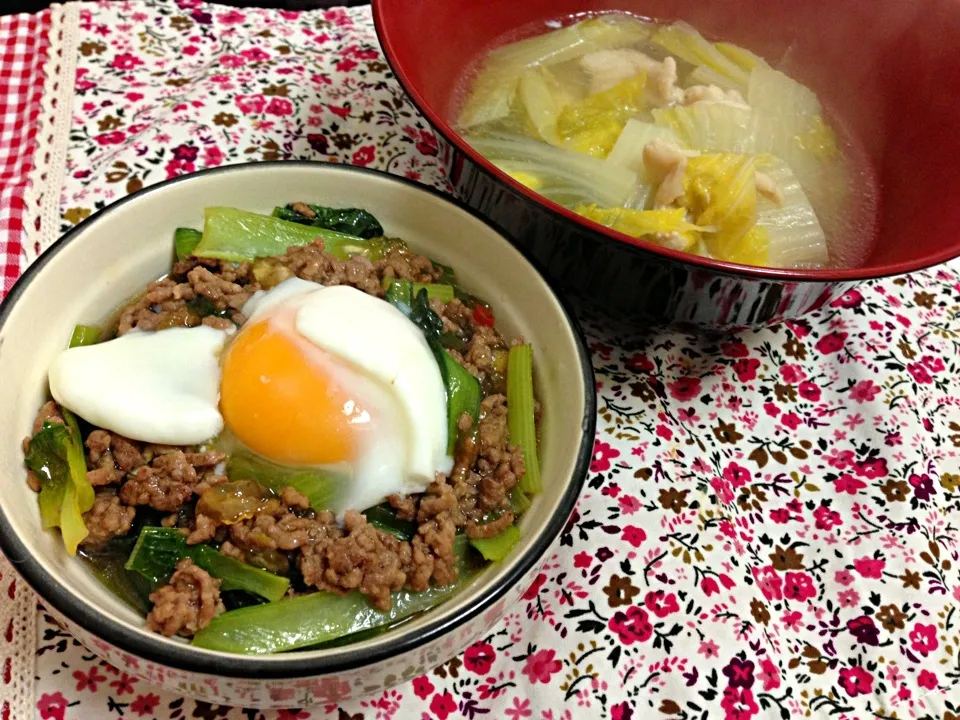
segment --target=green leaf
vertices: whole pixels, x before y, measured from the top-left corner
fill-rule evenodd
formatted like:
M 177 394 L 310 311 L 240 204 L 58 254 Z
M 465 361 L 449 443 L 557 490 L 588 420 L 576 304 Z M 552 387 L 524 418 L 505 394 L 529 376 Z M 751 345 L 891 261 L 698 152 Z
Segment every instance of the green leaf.
M 285 208 L 276 207 L 273 213 L 275 217 L 291 222 L 330 230 L 366 239 L 384 236 L 383 228 L 377 219 L 371 214 L 365 210 L 356 208 L 333 208 L 310 204 L 306 204 L 314 213 L 313 217 L 301 213 L 293 209 L 293 204 L 288 204 Z

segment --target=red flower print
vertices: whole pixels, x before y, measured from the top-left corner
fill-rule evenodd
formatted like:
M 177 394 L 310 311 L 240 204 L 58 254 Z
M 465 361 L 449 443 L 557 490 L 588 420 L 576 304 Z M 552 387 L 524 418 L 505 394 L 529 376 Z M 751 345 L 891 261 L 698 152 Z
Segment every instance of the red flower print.
M 885 561 L 881 559 L 877 559 L 865 556 L 855 560 L 853 564 L 855 570 L 864 578 L 880 579 L 885 565 Z
M 287 709 L 279 709 L 277 712 L 277 720 L 306 720 L 310 717 L 310 713 L 296 709 L 291 710 Z
M 748 720 L 758 713 L 759 708 L 755 700 L 751 689 L 730 686 L 724 689 L 721 701 L 721 707 L 725 712 L 725 720 Z
M 799 572 L 787 572 L 784 579 L 783 590 L 783 597 L 788 600 L 803 601 L 816 597 L 817 592 L 812 579 L 807 573 Z
M 795 321 L 789 320 L 784 323 L 798 339 L 806 337 L 810 334 L 811 330 L 809 322 L 804 320 Z
M 724 573 L 720 573 L 718 577 L 721 585 L 726 589 L 731 589 L 736 585 L 735 581 L 728 575 Z
M 860 404 L 871 401 L 881 392 L 881 388 L 868 379 L 857 382 L 850 390 L 850 395 L 853 400 Z
M 639 499 L 631 495 L 625 495 L 618 498 L 618 503 L 621 515 L 630 515 L 635 513 L 642 507 Z
M 621 489 L 619 485 L 615 483 L 611 483 L 611 484 L 604 486 L 601 492 L 604 496 L 611 497 L 615 498 L 619 496 Z
M 764 691 L 769 692 L 781 686 L 781 679 L 779 670 L 769 657 L 763 657 L 760 661 L 760 671 L 758 674 L 758 678 L 763 684 Z
M 414 692 L 414 694 L 419 698 L 424 700 L 436 689 L 427 676 L 423 675 L 416 678 L 412 681 Z
M 438 147 L 436 138 L 432 132 L 420 130 L 419 133 L 419 139 L 416 144 L 417 151 L 426 156 L 435 156 L 438 152 Z
M 335 63 L 335 69 L 340 72 L 346 73 L 355 68 L 358 64 L 355 60 L 348 58 L 344 58 Z
M 195 171 L 195 167 L 194 163 L 172 159 L 165 167 L 167 178 L 171 178 L 190 173 Z
M 308 134 L 306 137 L 311 149 L 320 154 L 326 155 L 329 154 L 329 140 L 324 134 Z
M 110 686 L 113 687 L 118 695 L 122 695 L 126 693 L 133 693 L 134 689 L 134 685 L 138 680 L 138 678 L 133 677 L 124 672 L 121 675 L 119 679 L 110 682 Z
M 375 154 L 375 147 L 371 145 L 361 147 L 352 154 L 352 162 L 353 164 L 361 167 L 366 166 L 374 160 Z
M 667 426 L 663 424 L 658 424 L 656 431 L 656 435 L 668 441 L 672 439 L 673 433 L 671 429 Z
M 596 440 L 594 446 L 591 464 L 590 471 L 595 473 L 602 472 L 609 470 L 611 464 L 610 461 L 620 456 L 620 451 L 607 443 Z
M 430 704 L 430 709 L 432 713 L 437 716 L 438 720 L 446 720 L 449 715 L 457 711 L 457 706 L 452 696 L 449 692 L 435 694 Z
M 945 365 L 943 360 L 940 356 L 936 357 L 928 355 L 924 355 L 921 359 L 922 364 L 932 373 L 938 373 L 945 370 Z
M 629 525 L 624 527 L 621 534 L 623 541 L 636 548 L 640 546 L 646 539 L 646 532 L 641 528 L 633 525 Z
M 783 581 L 772 565 L 768 565 L 761 568 L 752 568 L 751 571 L 758 586 L 767 601 L 781 600 L 783 597 L 782 589 Z
M 238 95 L 233 99 L 239 110 L 245 114 L 259 114 L 263 112 L 267 104 L 266 98 L 261 94 L 253 94 L 249 95 Z
M 539 682 L 546 684 L 550 682 L 552 676 L 562 670 L 562 662 L 555 658 L 555 649 L 543 649 L 531 654 L 527 656 L 524 667 L 522 671 L 532 684 Z
M 241 51 L 240 55 L 250 62 L 258 62 L 265 61 L 270 59 L 270 55 L 263 50 L 255 47 Z
M 130 71 L 143 64 L 143 61 L 131 53 L 120 53 L 115 56 L 111 63 L 111 67 L 123 71 Z
M 909 639 L 911 643 L 911 649 L 925 656 L 937 648 L 939 644 L 937 637 L 937 629 L 935 625 L 931 624 L 916 623 L 913 629 L 909 634 Z
M 876 479 L 886 477 L 888 471 L 887 466 L 887 462 L 885 458 L 874 458 L 874 459 L 856 462 L 852 465 L 856 475 L 870 479 Z
M 228 12 L 218 15 L 218 20 L 224 24 L 236 24 L 244 22 L 246 18 L 244 14 L 236 10 L 231 10 Z
M 847 629 L 859 643 L 871 646 L 878 646 L 880 630 L 871 617 L 864 615 L 847 621 Z
M 720 344 L 720 351 L 724 356 L 734 358 L 743 358 L 748 356 L 749 351 L 746 345 L 740 340 L 734 340 Z
M 574 567 L 581 569 L 589 568 L 593 560 L 592 556 L 585 552 L 581 551 L 574 556 Z
M 804 381 L 799 384 L 798 388 L 798 392 L 801 398 L 811 402 L 816 402 L 820 400 L 821 396 L 821 388 L 813 382 L 809 381 Z
M 609 629 L 616 634 L 622 644 L 627 645 L 648 641 L 653 636 L 653 626 L 649 621 L 647 612 L 638 606 L 632 606 L 625 611 L 617 611 L 608 622 Z
M 42 720 L 64 720 L 66 709 L 69 703 L 60 691 L 53 694 L 44 693 L 39 699 L 37 703 L 37 708 L 39 715 Z
M 197 147 L 191 144 L 181 144 L 172 150 L 173 157 L 181 161 L 186 161 L 190 162 L 195 161 L 198 155 L 199 151 Z
M 477 674 L 482 675 L 487 674 L 490 670 L 496 657 L 496 654 L 492 645 L 486 642 L 479 642 L 469 647 L 465 652 L 463 662 L 466 669 Z
M 913 378 L 916 383 L 921 384 L 929 384 L 933 382 L 933 379 L 925 366 L 919 363 L 909 363 L 906 368 L 908 372 Z
M 859 666 L 853 666 L 848 668 L 844 668 L 839 671 L 840 684 L 843 686 L 845 692 L 851 697 L 855 697 L 862 695 L 870 694 L 873 689 L 873 676 L 866 670 Z
M 537 597 L 541 588 L 546 580 L 546 575 L 542 573 L 539 573 L 531 585 L 522 595 L 522 599 L 527 600 L 532 600 Z
M 856 307 L 864 300 L 862 295 L 857 289 L 851 289 L 835 300 L 830 303 L 830 306 L 836 308 L 847 308 L 847 309 Z
M 682 377 L 668 384 L 667 387 L 670 396 L 677 400 L 684 402 L 692 400 L 698 397 L 701 391 L 701 382 L 699 379 L 690 377 Z
M 715 477 L 710 482 L 710 484 L 720 502 L 724 504 L 728 504 L 732 503 L 735 497 L 734 492 L 727 481 L 719 477 Z
M 917 475 L 919 474 L 911 474 L 909 478 L 909 483 L 914 489 L 914 494 L 917 499 L 923 502 L 927 502 L 936 492 L 932 478 L 927 474 Z
M 138 695 L 136 699 L 131 703 L 130 707 L 131 711 L 137 713 L 139 716 L 152 715 L 155 709 L 160 703 L 160 698 L 151 692 L 145 695 Z
M 664 618 L 680 609 L 674 593 L 667 594 L 662 590 L 647 592 L 644 601 L 646 608 L 659 618 Z
M 917 676 L 917 684 L 922 688 L 930 690 L 937 689 L 939 682 L 936 675 L 931 671 L 924 669 L 919 672 Z
M 806 374 L 800 366 L 795 364 L 788 363 L 781 366 L 780 370 L 780 374 L 785 383 L 792 384 L 796 384 L 803 381 L 806 377 Z
M 88 689 L 92 692 L 96 692 L 98 688 L 98 683 L 102 682 L 106 680 L 106 676 L 99 672 L 99 666 L 93 665 L 86 674 L 80 670 L 74 671 L 73 676 L 77 681 L 76 688 L 78 692 Z
M 735 488 L 740 488 L 752 479 L 752 474 L 750 470 L 735 462 L 730 462 L 723 472 L 723 477 Z
M 825 530 L 829 530 L 842 524 L 842 519 L 840 514 L 826 506 L 821 505 L 815 509 L 813 515 L 815 520 L 815 524 L 818 529 Z
M 624 701 L 611 707 L 611 720 L 633 720 L 634 714 L 633 710 L 628 701 Z
M 350 111 L 350 106 L 351 105 L 347 104 L 341 107 L 330 105 L 328 104 L 327 106 L 331 112 L 342 119 L 349 117 Z
M 718 594 L 720 591 L 719 585 L 715 579 L 711 577 L 705 577 L 700 584 L 701 591 L 705 593 L 708 597 L 714 594 Z
M 861 490 L 866 487 L 866 483 L 849 474 L 845 473 L 840 475 L 834 483 L 834 489 L 840 493 L 846 493 L 851 495 L 855 495 Z
M 654 365 L 645 354 L 635 354 L 626 361 L 626 367 L 634 372 L 649 373 L 654 370 Z
M 125 133 L 121 131 L 113 131 L 100 134 L 94 137 L 94 139 L 98 144 L 103 146 L 108 145 L 113 145 L 123 143 L 126 139 Z
M 735 657 L 730 660 L 727 666 L 723 668 L 723 673 L 728 679 L 728 685 L 731 687 L 737 687 L 748 688 L 752 687 L 754 680 L 753 672 L 755 667 L 752 660 L 745 660 Z
M 761 364 L 759 359 L 753 358 L 747 358 L 736 361 L 733 365 L 732 368 L 740 382 L 748 382 L 756 379 L 758 370 Z
M 209 167 L 215 167 L 221 165 L 225 158 L 224 154 L 216 145 L 212 145 L 205 148 L 202 160 L 204 166 Z
M 840 351 L 843 347 L 848 334 L 844 332 L 835 331 L 827 334 L 820 338 L 814 346 L 817 351 L 823 354 L 831 354 Z
M 801 424 L 801 419 L 797 414 L 790 412 L 781 416 L 780 421 L 784 426 L 794 430 Z
M 277 97 L 272 97 L 266 107 L 265 112 L 272 115 L 279 116 L 285 116 L 292 115 L 294 111 L 293 104 L 287 98 Z
M 224 55 L 219 58 L 219 63 L 225 67 L 232 68 L 238 68 L 246 65 L 246 59 L 238 55 L 228 54 L 229 55 Z

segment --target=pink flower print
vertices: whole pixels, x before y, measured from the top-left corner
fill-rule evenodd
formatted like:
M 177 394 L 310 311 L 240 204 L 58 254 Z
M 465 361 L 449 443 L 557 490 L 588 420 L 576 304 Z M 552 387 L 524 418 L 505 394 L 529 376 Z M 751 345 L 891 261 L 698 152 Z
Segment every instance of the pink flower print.
M 821 530 L 829 530 L 842 524 L 842 518 L 840 514 L 826 506 L 821 505 L 816 508 L 813 514 L 815 521 L 815 526 Z
M 620 456 L 620 451 L 607 443 L 596 440 L 594 446 L 591 464 L 590 471 L 594 473 L 603 472 L 609 470 L 611 464 L 610 461 Z
M 846 493 L 851 495 L 855 495 L 862 489 L 866 487 L 866 483 L 849 474 L 845 473 L 838 477 L 834 484 L 835 491 L 839 493 Z
M 839 671 L 840 683 L 848 696 L 853 697 L 870 694 L 873 689 L 873 685 L 874 677 L 866 670 L 859 666 L 853 666 L 848 668 L 844 668 Z
M 654 365 L 645 354 L 635 354 L 626 361 L 626 367 L 634 372 L 643 373 L 651 373 L 654 369 Z
M 112 68 L 123 71 L 130 71 L 143 64 L 143 61 L 131 53 L 118 53 L 110 63 Z
M 225 154 L 215 145 L 211 145 L 206 147 L 203 154 L 202 161 L 205 167 L 213 167 L 220 166 L 223 162 L 225 158 Z
M 734 687 L 751 688 L 754 682 L 754 677 L 753 672 L 755 666 L 753 660 L 743 660 L 734 656 L 722 671 L 724 675 L 728 678 L 728 686 Z
M 853 467 L 855 474 L 860 477 L 864 477 L 868 479 L 876 479 L 885 477 L 888 471 L 887 466 L 887 462 L 885 458 L 874 458 L 869 460 L 853 462 Z
M 294 111 L 294 107 L 292 103 L 289 99 L 280 97 L 272 97 L 267 105 L 265 109 L 265 113 L 277 116 L 285 116 L 292 115 Z
M 732 503 L 735 497 L 734 493 L 728 482 L 721 478 L 716 477 L 711 480 L 710 484 L 721 503 L 726 504 Z
M 123 143 L 126 139 L 126 134 L 121 131 L 117 130 L 100 134 L 94 137 L 94 139 L 100 146 L 114 145 Z
M 840 451 L 833 449 L 823 455 L 830 466 L 836 469 L 842 470 L 853 465 L 855 454 L 850 450 Z
M 144 94 L 137 92 L 125 92 L 125 97 L 129 102 L 134 103 L 144 98 Z
M 780 673 L 778 668 L 769 657 L 763 657 L 760 661 L 760 671 L 758 674 L 757 679 L 762 682 L 764 691 L 769 692 L 780 687 L 781 683 Z
M 621 515 L 631 515 L 637 512 L 642 507 L 639 499 L 631 495 L 624 495 L 619 498 L 618 503 Z
M 668 384 L 667 387 L 669 393 L 672 398 L 684 402 L 692 400 L 698 397 L 701 391 L 701 382 L 699 379 L 690 377 L 682 377 Z
M 812 402 L 818 402 L 821 397 L 821 390 L 819 386 L 810 381 L 804 381 L 799 384 L 798 389 L 798 393 L 802 399 Z
M 89 70 L 88 68 L 78 68 L 76 73 L 75 84 L 75 88 L 78 94 L 96 87 L 95 83 L 83 78 Z
M 855 579 L 848 569 L 837 570 L 834 576 L 835 582 L 842 586 L 847 586 L 853 583 Z
M 786 427 L 792 430 L 794 430 L 801 425 L 801 418 L 796 413 L 791 412 L 783 414 L 779 421 Z
M 241 51 L 240 55 L 248 61 L 251 62 L 262 62 L 270 59 L 270 55 L 263 50 L 255 47 Z
M 646 608 L 659 618 L 665 618 L 671 614 L 679 611 L 679 606 L 674 593 L 666 593 L 662 590 L 658 590 L 648 592 L 645 597 L 644 602 Z
M 228 54 L 220 57 L 219 60 L 219 64 L 228 68 L 239 68 L 246 65 L 246 59 L 239 55 Z
M 747 357 L 749 353 L 747 346 L 739 339 L 723 343 L 720 346 L 720 351 L 724 356 L 734 358 L 740 358 Z
M 435 689 L 429 678 L 425 675 L 416 678 L 412 681 L 414 693 L 420 700 L 425 700 Z
M 291 709 L 279 709 L 277 712 L 277 720 L 308 720 L 311 713 L 297 709 L 289 710 Z
M 783 599 L 782 588 L 783 581 L 772 565 L 768 565 L 761 568 L 752 568 L 751 571 L 758 586 L 767 601 L 779 600 Z
M 802 572 L 787 572 L 784 579 L 783 590 L 783 597 L 788 600 L 799 601 L 804 601 L 816 597 L 817 591 L 812 579 L 809 574 Z
M 546 575 L 542 573 L 539 573 L 531 585 L 522 595 L 522 599 L 527 600 L 532 600 L 538 596 L 539 592 L 546 580 Z
M 527 656 L 522 672 L 529 680 L 532 684 L 541 683 L 548 684 L 553 676 L 562 670 L 562 662 L 555 658 L 555 649 L 543 649 L 531 654 Z
M 156 695 L 152 693 L 148 693 L 145 695 L 140 695 L 130 704 L 130 710 L 140 716 L 153 715 L 156 708 L 160 702 L 160 698 Z
M 358 64 L 356 61 L 350 58 L 341 58 L 335 65 L 335 69 L 339 72 L 346 73 L 355 68 Z
M 667 425 L 659 424 L 656 429 L 656 435 L 668 441 L 672 439 L 673 433 L 671 429 Z
M 785 612 L 782 616 L 781 620 L 785 627 L 794 632 L 800 631 L 801 627 L 802 613 L 797 611 L 793 611 L 789 612 Z
M 909 363 L 907 366 L 907 371 L 913 378 L 916 383 L 921 384 L 929 384 L 933 382 L 933 379 L 925 366 L 919 363 Z
M 589 568 L 594 558 L 588 553 L 581 551 L 574 556 L 574 568 L 583 569 Z
M 42 720 L 64 720 L 66 709 L 69 703 L 60 691 L 53 694 L 45 693 L 38 699 L 37 708 L 39 715 Z
M 199 153 L 199 149 L 194 145 L 185 143 L 176 147 L 171 151 L 174 158 L 181 161 L 188 162 L 195 161 Z
M 219 22 L 225 24 L 236 24 L 244 22 L 246 20 L 246 16 L 242 13 L 236 10 L 231 10 L 228 12 L 218 15 Z
M 619 496 L 621 489 L 619 485 L 615 483 L 610 484 L 605 486 L 601 491 L 604 496 L 611 497 L 615 498 Z
M 361 147 L 352 154 L 352 164 L 359 166 L 364 167 L 370 164 L 374 160 L 375 154 L 375 147 L 371 145 Z
M 806 373 L 800 366 L 796 364 L 787 363 L 781 366 L 780 371 L 781 378 L 788 384 L 797 384 L 805 379 L 806 379 Z
M 937 630 L 936 625 L 930 624 L 916 623 L 908 636 L 911 643 L 911 649 L 925 656 L 934 650 L 938 647 Z
M 430 710 L 440 720 L 446 720 L 453 713 L 457 711 L 457 706 L 452 696 L 449 692 L 435 694 L 430 704 Z
M 838 352 L 843 348 L 848 333 L 836 331 L 825 335 L 818 340 L 814 347 L 819 352 L 826 355 Z
M 920 687 L 928 690 L 932 690 L 937 688 L 939 684 L 937 677 L 934 673 L 926 669 L 919 671 L 917 678 L 917 683 Z
M 96 692 L 98 688 L 98 684 L 106 680 L 106 676 L 100 673 L 98 666 L 95 665 L 90 667 L 86 673 L 80 670 L 74 671 L 73 676 L 77 681 L 76 686 L 76 691 L 82 691 L 88 689 L 92 692 Z
M 723 472 L 723 477 L 735 488 L 740 488 L 752 479 L 752 475 L 751 471 L 735 462 L 730 462 Z
M 711 577 L 705 577 L 701 582 L 700 587 L 701 591 L 708 597 L 715 594 L 719 594 L 720 590 L 719 585 L 715 579 Z
M 785 322 L 785 324 L 797 338 L 801 339 L 808 336 L 810 334 L 811 330 L 809 323 L 804 320 L 796 320 L 798 321 L 789 320 Z
M 519 720 L 531 717 L 532 713 L 530 709 L 530 700 L 522 700 L 518 697 L 514 697 L 513 702 L 513 707 L 505 709 L 504 714 L 511 720 Z
M 724 689 L 720 707 L 725 711 L 725 720 L 748 720 L 758 713 L 759 708 L 755 700 L 751 689 L 730 686 Z
M 609 629 L 616 634 L 622 644 L 627 645 L 644 642 L 650 639 L 653 634 L 653 626 L 649 621 L 647 612 L 638 606 L 631 606 L 626 612 L 620 611 L 616 612 L 608 622 Z
M 253 94 L 249 95 L 238 95 L 233 99 L 239 110 L 245 114 L 259 114 L 263 112 L 267 104 L 266 98 L 261 94 Z
M 719 657 L 719 647 L 717 643 L 712 640 L 706 640 L 701 642 L 698 651 L 699 654 L 708 659 Z
M 487 674 L 490 670 L 496 657 L 496 653 L 492 645 L 486 642 L 480 642 L 472 645 L 465 651 L 463 662 L 465 668 L 470 671 L 476 674 L 483 675 Z
M 936 357 L 928 355 L 924 355 L 921 359 L 922 364 L 932 373 L 938 373 L 945 370 L 945 365 L 942 358 L 938 356 Z
M 885 565 L 885 561 L 881 559 L 877 559 L 865 556 L 853 561 L 854 568 L 863 578 L 880 579 Z
M 637 549 L 646 539 L 646 534 L 644 530 L 637 526 L 629 525 L 624 527 L 621 533 L 622 540 Z
M 737 361 L 733 364 L 732 368 L 740 382 L 748 382 L 756 379 L 758 370 L 761 364 L 759 359 L 755 358 L 745 358 Z
M 863 300 L 862 294 L 857 289 L 851 289 L 835 300 L 830 303 L 830 306 L 836 308 L 853 308 L 858 306 Z
M 634 714 L 633 710 L 628 701 L 624 701 L 611 707 L 611 720 L 633 720 Z M 545 720 L 546 720 L 546 715 L 544 715 Z
M 850 390 L 850 397 L 856 402 L 860 404 L 871 401 L 881 392 L 881 388 L 874 383 L 870 379 L 858 381 Z
M 432 132 L 421 130 L 415 146 L 418 152 L 426 156 L 434 156 L 438 154 L 438 146 L 436 138 Z

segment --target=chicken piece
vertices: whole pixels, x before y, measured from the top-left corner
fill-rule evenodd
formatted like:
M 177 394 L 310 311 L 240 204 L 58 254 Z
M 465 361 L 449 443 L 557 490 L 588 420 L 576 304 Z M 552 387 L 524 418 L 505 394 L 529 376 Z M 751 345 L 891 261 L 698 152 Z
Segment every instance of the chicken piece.
M 784 199 L 783 194 L 772 178 L 763 172 L 757 171 L 755 175 L 756 190 L 762 195 L 780 207 Z
M 714 102 L 749 108 L 749 106 L 743 96 L 739 91 L 731 89 L 726 91 L 715 85 L 693 85 L 682 92 L 682 97 L 681 104 L 687 106 L 702 102 Z
M 660 183 L 654 198 L 654 207 L 663 207 L 671 205 L 684 194 L 683 180 L 686 169 L 689 153 L 669 142 L 661 140 L 655 140 L 644 146 L 643 153 L 644 166 L 650 178 Z
M 590 93 L 594 94 L 611 88 L 623 81 L 633 77 L 641 72 L 659 72 L 660 63 L 639 51 L 630 49 L 611 49 L 597 51 L 584 55 L 580 61 L 581 68 L 590 76 Z
M 682 100 L 685 92 L 676 86 L 677 78 L 677 69 L 676 62 L 673 57 L 668 56 L 660 65 L 659 69 L 648 74 L 648 80 L 652 81 L 653 85 L 647 84 L 656 92 L 648 93 L 648 97 L 654 105 L 665 106 L 671 106 Z

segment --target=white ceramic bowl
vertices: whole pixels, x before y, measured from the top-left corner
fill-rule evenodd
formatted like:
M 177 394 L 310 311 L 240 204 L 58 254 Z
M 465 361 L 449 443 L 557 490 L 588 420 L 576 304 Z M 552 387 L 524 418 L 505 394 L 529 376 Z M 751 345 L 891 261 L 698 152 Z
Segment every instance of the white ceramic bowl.
M 309 706 L 372 693 L 430 670 L 484 635 L 526 587 L 571 513 L 588 467 L 593 442 L 595 403 L 593 376 L 584 343 L 569 313 L 536 269 L 495 228 L 443 194 L 385 173 L 322 163 L 257 163 L 207 171 L 152 186 L 104 209 L 71 231 L 29 268 L 0 308 L 0 545 L 56 617 L 86 646 L 117 666 L 175 692 L 222 704 L 264 707 Z M 26 485 L 21 441 L 30 431 L 35 413 L 47 397 L 46 369 L 52 357 L 65 346 L 75 323 L 100 323 L 148 282 L 167 274 L 172 263 L 172 231 L 179 226 L 201 227 L 204 207 L 223 205 L 264 212 L 293 200 L 366 208 L 376 215 L 389 235 L 402 237 L 415 249 L 455 268 L 465 287 L 489 300 L 497 313 L 498 325 L 507 335 L 521 335 L 534 346 L 537 394 L 544 408 L 540 451 L 545 489 L 519 523 L 524 537 L 506 561 L 490 566 L 448 603 L 382 636 L 340 648 L 252 657 L 195 649 L 182 639 L 170 639 L 145 631 L 142 617 L 103 587 L 80 560 L 67 556 L 58 533 L 42 530 L 36 496 Z

